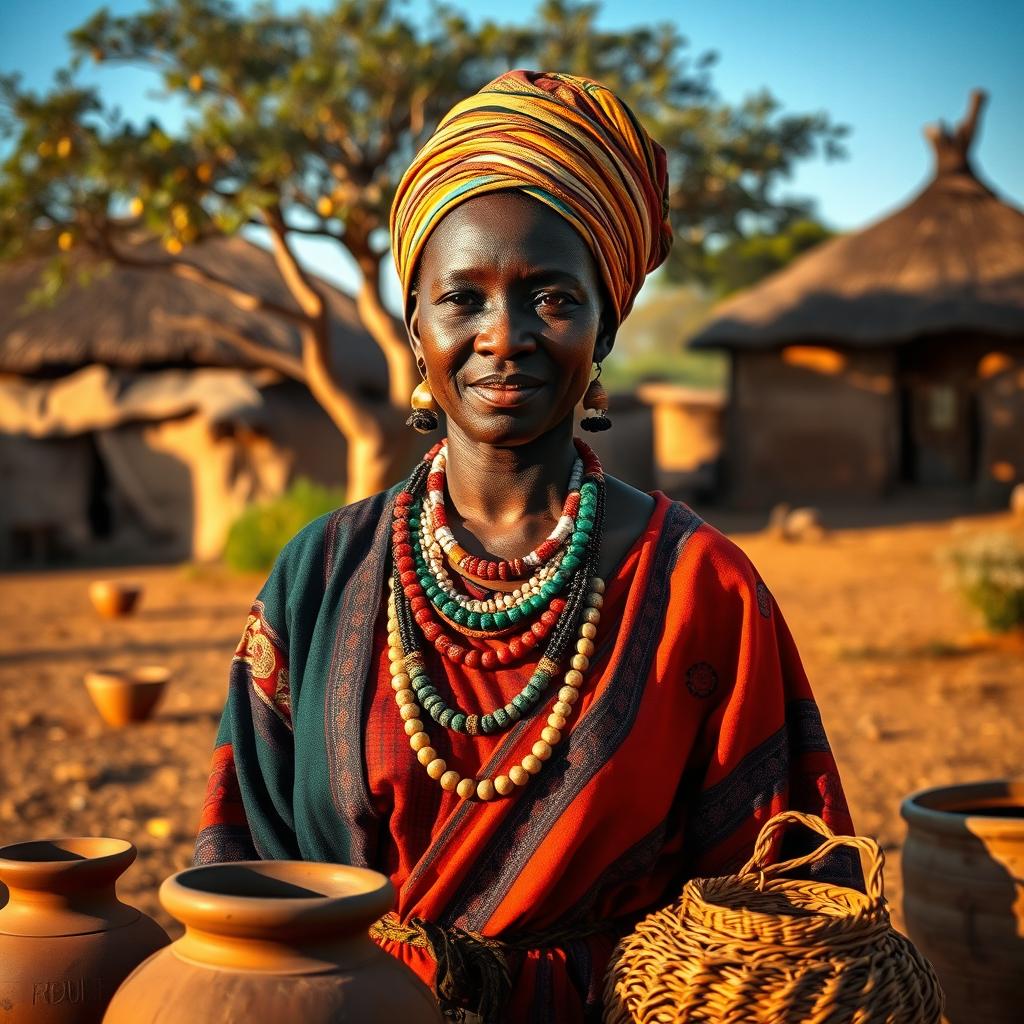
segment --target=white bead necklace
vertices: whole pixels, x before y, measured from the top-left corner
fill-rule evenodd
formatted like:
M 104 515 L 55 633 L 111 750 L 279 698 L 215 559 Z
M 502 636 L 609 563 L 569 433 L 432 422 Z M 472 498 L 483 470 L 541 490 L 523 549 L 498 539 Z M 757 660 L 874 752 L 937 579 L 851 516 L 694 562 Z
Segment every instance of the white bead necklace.
M 595 651 L 595 641 L 605 585 L 599 577 L 593 577 L 580 627 L 576 649 L 540 736 L 529 753 L 505 773 L 479 779 L 463 776 L 448 765 L 431 744 L 406 667 L 396 611 L 393 578 L 389 578 L 388 619 L 387 623 L 391 682 L 404 730 L 417 759 L 431 777 L 445 790 L 466 799 L 474 796 L 484 801 L 507 796 L 527 784 L 532 776 L 538 773 L 564 735 L 587 670 Z

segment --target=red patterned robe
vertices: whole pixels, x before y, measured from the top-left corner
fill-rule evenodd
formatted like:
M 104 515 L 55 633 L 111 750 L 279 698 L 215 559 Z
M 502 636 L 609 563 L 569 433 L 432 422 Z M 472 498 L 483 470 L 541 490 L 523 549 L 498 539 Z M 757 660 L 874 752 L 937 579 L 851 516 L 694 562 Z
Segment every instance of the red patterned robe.
M 512 797 L 489 802 L 463 801 L 431 780 L 410 750 L 390 687 L 384 610 L 392 492 L 343 509 L 311 525 L 287 548 L 257 602 L 237 653 L 196 853 L 198 862 L 260 856 L 341 861 L 375 868 L 390 876 L 398 894 L 396 914 L 497 937 L 573 929 L 580 937 L 513 955 L 514 982 L 505 1021 L 569 1023 L 599 1018 L 603 975 L 615 938 L 639 916 L 674 900 L 687 877 L 729 872 L 747 859 L 761 824 L 784 807 L 819 813 L 838 833 L 853 831 L 838 774 L 795 644 L 770 593 L 745 554 L 686 507 L 658 494 L 651 520 L 608 583 L 594 657 L 568 730 L 541 772 Z M 428 728 L 438 754 L 464 775 L 501 773 L 528 753 L 548 715 L 545 707 L 503 734 L 474 737 Z M 509 700 L 527 682 L 532 664 L 485 673 L 446 663 L 431 651 L 426 666 L 466 711 L 487 711 Z M 436 966 L 426 950 L 398 942 L 382 944 L 432 983 Z M 836 881 L 855 880 L 849 861 L 835 861 L 827 868 Z

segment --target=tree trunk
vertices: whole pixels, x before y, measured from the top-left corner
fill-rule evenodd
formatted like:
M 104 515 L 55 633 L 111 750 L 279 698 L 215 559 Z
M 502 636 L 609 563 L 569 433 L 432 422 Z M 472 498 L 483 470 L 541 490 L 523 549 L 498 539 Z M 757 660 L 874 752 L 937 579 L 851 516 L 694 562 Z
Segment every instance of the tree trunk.
M 329 361 L 329 317 L 326 310 L 303 331 L 303 360 L 306 382 L 314 398 L 328 414 L 347 441 L 347 473 L 346 496 L 348 501 L 357 501 L 387 488 L 410 472 L 414 459 L 416 434 L 404 425 L 408 414 L 385 400 L 374 400 L 352 393 L 340 386 Z
M 275 259 L 287 286 L 309 320 L 301 327 L 303 372 L 312 395 L 325 410 L 347 441 L 347 499 L 354 502 L 385 489 L 408 471 L 410 441 L 404 427 L 411 392 L 419 378 L 409 346 L 380 300 L 380 262 L 365 245 L 357 255 L 364 277 L 357 301 L 359 316 L 386 357 L 389 375 L 389 399 L 377 402 L 349 387 L 334 368 L 330 340 L 330 313 L 322 295 L 299 264 L 289 244 L 284 218 L 276 207 L 264 214 L 272 236 Z
M 384 306 L 380 294 L 380 259 L 372 253 L 356 254 L 363 278 L 357 297 L 357 310 L 362 322 L 385 356 L 389 377 L 389 395 L 392 406 L 400 410 L 408 409 L 413 389 L 419 384 L 420 378 L 408 340 Z

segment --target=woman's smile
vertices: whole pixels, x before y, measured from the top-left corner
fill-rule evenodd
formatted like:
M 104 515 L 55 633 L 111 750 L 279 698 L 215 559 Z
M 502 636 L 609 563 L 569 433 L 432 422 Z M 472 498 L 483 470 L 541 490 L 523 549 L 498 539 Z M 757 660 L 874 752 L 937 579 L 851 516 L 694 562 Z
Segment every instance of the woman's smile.
M 510 408 L 524 405 L 538 395 L 545 386 L 545 382 L 537 378 L 524 374 L 517 373 L 512 375 L 490 374 L 472 381 L 468 386 L 468 390 L 483 402 L 493 407 Z

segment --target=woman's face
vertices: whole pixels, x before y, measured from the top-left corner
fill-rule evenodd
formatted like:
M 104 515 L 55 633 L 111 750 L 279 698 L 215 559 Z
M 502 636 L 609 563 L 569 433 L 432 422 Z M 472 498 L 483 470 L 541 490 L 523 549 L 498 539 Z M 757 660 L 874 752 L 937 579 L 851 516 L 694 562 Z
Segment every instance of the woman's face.
M 409 337 L 437 402 L 453 425 L 468 439 L 484 444 L 517 445 L 533 441 L 570 419 L 590 380 L 592 363 L 607 356 L 614 334 L 605 327 L 601 282 L 588 246 L 567 221 L 543 204 L 516 192 L 499 192 L 471 199 L 447 214 L 430 236 L 419 262 L 415 297 L 408 318 Z

